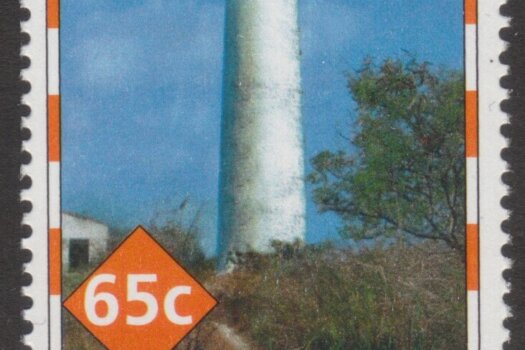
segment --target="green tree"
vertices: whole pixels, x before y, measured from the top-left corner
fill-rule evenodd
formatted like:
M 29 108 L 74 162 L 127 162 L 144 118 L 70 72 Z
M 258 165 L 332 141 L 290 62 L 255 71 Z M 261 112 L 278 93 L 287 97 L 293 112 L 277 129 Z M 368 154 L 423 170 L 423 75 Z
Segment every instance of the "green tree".
M 336 213 L 342 220 L 341 234 L 345 237 L 356 239 L 373 239 L 379 237 L 411 237 L 445 242 L 452 249 L 463 250 L 464 244 L 465 210 L 464 111 L 463 75 L 459 72 L 447 69 L 432 69 L 428 63 L 419 63 L 414 60 L 405 63 L 399 60 L 387 60 L 379 65 L 368 59 L 361 70 L 348 76 L 348 88 L 358 106 L 353 131 L 348 137 L 349 149 L 332 152 L 328 150 L 321 152 L 312 159 L 313 170 L 308 179 L 314 186 L 314 200 L 320 211 Z

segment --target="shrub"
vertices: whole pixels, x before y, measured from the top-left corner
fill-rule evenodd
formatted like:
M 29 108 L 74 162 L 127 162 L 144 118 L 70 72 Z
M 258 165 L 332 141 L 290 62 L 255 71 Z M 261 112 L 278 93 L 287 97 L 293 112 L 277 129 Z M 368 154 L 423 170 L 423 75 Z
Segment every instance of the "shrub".
M 248 335 L 263 349 L 354 349 L 358 350 L 423 349 L 462 349 L 465 345 L 464 266 L 458 255 L 436 244 L 425 244 L 413 247 L 398 244 L 386 248 L 378 247 L 355 252 L 349 249 L 339 249 L 328 246 L 315 247 L 311 246 L 301 249 L 285 249 L 295 253 L 291 256 L 281 252 L 271 255 L 250 254 L 245 263 L 231 274 L 217 277 L 211 285 L 221 303 L 215 317 L 235 327 L 240 332 Z
M 167 211 L 166 213 L 158 212 L 155 217 L 151 222 L 148 229 L 164 248 L 181 264 L 190 272 L 201 279 L 205 278 L 215 272 L 215 259 L 207 258 L 200 243 L 201 232 L 200 229 L 200 209 L 192 211 L 188 208 L 190 199 L 186 198 L 174 209 Z

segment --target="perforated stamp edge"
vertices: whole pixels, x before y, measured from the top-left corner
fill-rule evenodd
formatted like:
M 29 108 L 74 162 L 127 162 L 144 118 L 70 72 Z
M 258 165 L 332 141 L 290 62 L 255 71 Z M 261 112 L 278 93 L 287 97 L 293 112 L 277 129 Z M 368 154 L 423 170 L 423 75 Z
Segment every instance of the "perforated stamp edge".
M 465 0 L 465 62 L 466 134 L 467 210 L 467 309 L 468 349 L 498 349 L 507 340 L 508 332 L 503 326 L 503 320 L 509 316 L 509 311 L 503 300 L 503 295 L 509 291 L 501 273 L 511 265 L 501 253 L 501 248 L 509 240 L 500 225 L 509 215 L 500 205 L 500 199 L 508 193 L 500 178 L 507 168 L 499 153 L 508 145 L 500 131 L 501 126 L 507 123 L 509 117 L 500 109 L 500 102 L 507 97 L 507 92 L 500 86 L 499 79 L 507 73 L 507 67 L 500 63 L 499 56 L 506 48 L 499 35 L 500 29 L 508 25 L 508 19 L 500 15 L 500 7 L 505 1 L 483 0 Z M 60 184 L 60 141 L 59 0 L 22 1 L 22 6 L 31 10 L 31 20 L 22 23 L 22 31 L 31 35 L 30 43 L 22 48 L 22 55 L 31 58 L 31 66 L 23 71 L 22 77 L 31 83 L 31 90 L 21 101 L 31 107 L 31 116 L 23 120 L 23 126 L 31 130 L 31 138 L 23 143 L 23 149 L 31 153 L 32 161 L 23 167 L 21 175 L 29 175 L 32 180 L 31 188 L 21 193 L 21 199 L 31 201 L 34 210 L 24 215 L 23 223 L 32 227 L 32 236 L 23 241 L 23 248 L 33 251 L 33 260 L 25 266 L 25 271 L 32 275 L 32 285 L 23 288 L 23 293 L 33 298 L 33 306 L 24 312 L 24 318 L 33 324 L 33 331 L 24 337 L 24 343 L 34 349 L 61 349 L 61 319 Z

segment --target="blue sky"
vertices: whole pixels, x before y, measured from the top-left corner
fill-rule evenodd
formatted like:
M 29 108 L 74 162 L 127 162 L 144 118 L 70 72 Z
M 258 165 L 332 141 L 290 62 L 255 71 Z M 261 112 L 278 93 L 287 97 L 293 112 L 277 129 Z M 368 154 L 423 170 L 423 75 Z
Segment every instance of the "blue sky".
M 190 210 L 202 209 L 203 245 L 209 254 L 215 248 L 219 151 L 219 129 L 221 113 L 221 87 L 224 11 L 225 0 L 62 0 L 61 4 L 62 148 L 63 155 L 62 188 L 64 209 L 88 215 L 113 225 L 128 227 L 148 223 L 155 213 L 174 207 L 185 197 L 190 197 Z M 359 68 L 367 55 L 380 61 L 388 57 L 406 57 L 405 50 L 435 65 L 463 69 L 463 2 L 458 0 L 299 0 L 301 34 L 303 95 L 303 118 L 306 160 L 325 149 L 346 148 L 345 140 L 336 135 L 347 132 L 355 108 L 346 88 L 345 73 Z M 317 214 L 308 189 L 307 240 L 313 242 L 337 238 L 337 219 L 327 214 Z

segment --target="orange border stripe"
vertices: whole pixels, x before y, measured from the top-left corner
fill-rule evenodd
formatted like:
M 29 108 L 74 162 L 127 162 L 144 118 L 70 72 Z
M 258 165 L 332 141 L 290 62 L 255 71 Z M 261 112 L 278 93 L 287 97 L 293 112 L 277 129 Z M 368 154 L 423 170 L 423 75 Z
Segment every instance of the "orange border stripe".
M 465 108 L 466 118 L 465 132 L 466 152 L 466 157 L 478 157 L 478 136 L 477 113 L 477 104 L 478 100 L 476 91 L 467 91 L 466 94 Z
M 48 98 L 48 126 L 49 132 L 48 139 L 49 157 L 49 161 L 60 161 L 60 97 L 57 95 L 50 95 Z
M 49 234 L 49 270 L 50 292 L 51 295 L 61 295 L 61 229 L 50 229 Z
M 477 0 L 465 0 L 465 23 L 468 24 L 476 24 L 477 22 Z
M 47 24 L 48 28 L 58 28 L 59 26 L 59 13 L 60 1 L 58 0 L 47 0 Z
M 467 285 L 467 290 L 472 291 L 479 291 L 479 259 L 478 236 L 478 224 L 467 224 L 466 251 L 466 263 Z

